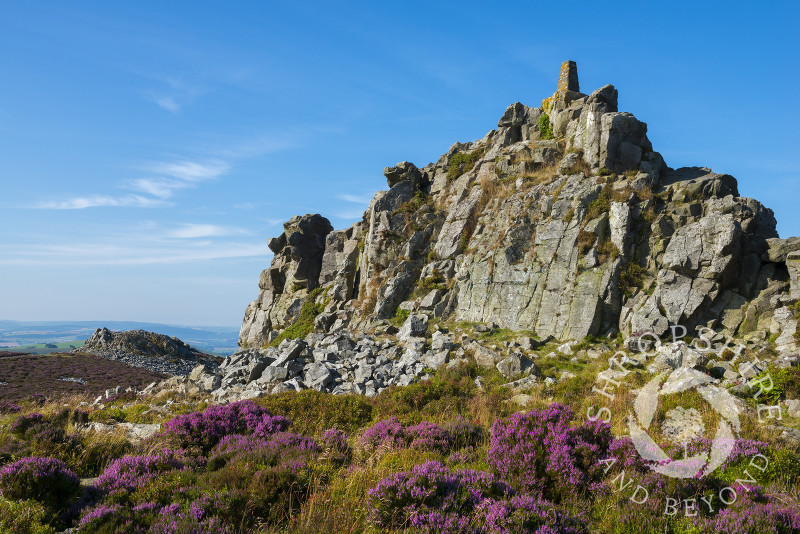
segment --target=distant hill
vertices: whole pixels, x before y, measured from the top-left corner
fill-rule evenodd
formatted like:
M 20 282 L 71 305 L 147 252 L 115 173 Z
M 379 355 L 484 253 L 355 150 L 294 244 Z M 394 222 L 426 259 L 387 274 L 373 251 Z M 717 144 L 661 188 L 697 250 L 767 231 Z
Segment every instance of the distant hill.
M 194 327 L 154 323 L 123 321 L 56 321 L 26 322 L 7 320 L 0 320 L 0 350 L 11 350 L 17 352 L 31 352 L 42 353 L 65 350 L 64 343 L 78 346 L 92 335 L 99 328 L 105 327 L 113 331 L 145 330 L 179 338 L 190 345 L 209 353 L 220 355 L 229 355 L 237 350 L 237 340 L 239 329 L 235 327 L 213 326 Z M 57 345 L 58 348 L 46 348 L 44 344 Z M 38 347 L 26 348 L 33 345 Z

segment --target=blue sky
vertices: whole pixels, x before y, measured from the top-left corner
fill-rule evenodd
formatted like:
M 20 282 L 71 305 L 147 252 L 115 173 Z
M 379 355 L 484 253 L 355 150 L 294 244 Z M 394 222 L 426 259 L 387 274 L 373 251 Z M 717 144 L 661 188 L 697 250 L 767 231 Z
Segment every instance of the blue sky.
M 584 93 L 612 82 L 620 91 L 620 108 L 648 123 L 650 139 L 670 166 L 701 165 L 738 177 L 741 195 L 756 198 L 776 212 L 781 237 L 800 235 L 800 172 L 798 84 L 798 3 L 670 2 L 663 7 L 640 3 L 503 3 L 369 2 L 341 5 L 325 2 L 1 2 L 0 28 L 0 318 L 22 320 L 135 320 L 196 325 L 239 325 L 246 305 L 256 296 L 258 275 L 270 260 L 266 239 L 282 232 L 281 223 L 296 213 L 322 213 L 339 229 L 358 219 L 375 191 L 386 188 L 382 167 L 407 159 L 421 166 L 438 158 L 453 142 L 475 140 L 494 127 L 507 106 L 518 100 L 534 107 L 554 91 L 561 61 L 576 60 Z

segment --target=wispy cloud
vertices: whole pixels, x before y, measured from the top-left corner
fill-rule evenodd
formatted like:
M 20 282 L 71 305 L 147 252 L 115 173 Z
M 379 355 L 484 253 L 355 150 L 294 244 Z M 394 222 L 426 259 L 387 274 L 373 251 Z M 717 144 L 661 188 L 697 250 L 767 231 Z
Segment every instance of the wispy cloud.
M 119 197 L 115 197 L 107 195 L 96 195 L 85 197 L 75 197 L 60 201 L 51 201 L 39 203 L 36 207 L 42 209 L 73 210 L 94 207 L 138 207 L 149 208 L 170 206 L 174 204 L 163 200 L 155 198 L 150 198 L 139 195 L 127 195 Z
M 134 179 L 129 182 L 128 187 L 141 192 L 163 199 L 171 197 L 174 191 L 191 187 L 200 182 L 215 179 L 230 171 L 230 165 L 220 159 L 206 162 L 192 161 L 162 162 L 149 165 L 142 169 L 156 176 Z
M 202 243 L 197 247 L 161 247 L 123 246 L 96 244 L 82 244 L 78 243 L 60 246 L 34 246 L 0 255 L 0 265 L 51 265 L 55 263 L 62 265 L 129 265 L 166 264 L 253 257 L 265 257 L 269 255 L 266 245 L 259 243 L 240 243 L 232 242 L 221 244 Z
M 72 228 L 58 236 L 48 235 L 33 236 L 26 242 L 0 243 L 0 265 L 127 265 L 160 264 L 205 261 L 209 260 L 268 256 L 269 252 L 263 240 L 250 238 L 253 233 L 238 227 L 217 225 L 209 223 L 184 223 L 169 227 L 149 221 L 144 221 L 134 229 L 91 226 L 82 231 Z
M 183 107 L 192 103 L 198 96 L 204 92 L 203 88 L 197 85 L 188 83 L 180 79 L 167 77 L 161 79 L 166 86 L 159 89 L 144 91 L 144 97 L 161 108 L 174 114 L 179 113 Z
M 179 227 L 168 232 L 167 237 L 182 239 L 190 239 L 249 234 L 246 230 L 238 228 L 232 228 L 209 224 L 184 224 Z

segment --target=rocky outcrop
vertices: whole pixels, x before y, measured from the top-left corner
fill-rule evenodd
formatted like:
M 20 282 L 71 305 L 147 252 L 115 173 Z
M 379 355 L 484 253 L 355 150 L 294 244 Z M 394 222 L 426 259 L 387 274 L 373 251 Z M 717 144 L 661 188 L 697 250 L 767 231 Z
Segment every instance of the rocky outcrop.
M 333 230 L 329 220 L 317 214 L 311 215 L 295 216 L 284 224 L 284 233 L 277 237 L 269 240 L 268 245 L 274 256 L 270 269 L 262 271 L 259 282 L 259 297 L 248 306 L 240 333 L 239 342 L 240 346 L 260 346 L 271 341 L 277 335 L 276 331 L 289 326 L 298 315 L 307 294 L 318 286 L 323 264 L 323 258 L 326 247 L 326 238 Z M 326 275 L 331 275 L 329 266 Z
M 240 338 L 241 347 L 261 349 L 288 326 L 295 324 L 310 294 L 317 312 L 313 327 L 320 335 L 372 333 L 377 322 L 403 312 L 454 321 L 482 322 L 562 340 L 650 331 L 664 335 L 671 325 L 706 326 L 728 334 L 766 336 L 775 326 L 774 315 L 800 295 L 800 240 L 779 241 L 773 212 L 753 199 L 740 197 L 735 178 L 700 167 L 670 169 L 649 141 L 646 124 L 629 113 L 618 111 L 618 91 L 609 84 L 588 94 L 581 93 L 575 63 L 564 63 L 556 93 L 535 108 L 516 102 L 506 109 L 495 128 L 478 141 L 454 144 L 437 162 L 420 167 L 405 161 L 384 170 L 389 190 L 378 192 L 361 220 L 346 230 L 332 231 L 327 220 L 317 215 L 296 217 L 285 224 L 285 233 L 269 242 L 276 257 L 261 277 L 259 297 L 247 308 Z M 528 364 L 514 360 L 503 365 L 510 372 Z M 318 365 L 313 383 L 329 383 Z M 785 323 L 788 308 L 777 317 Z
M 84 346 L 73 350 L 72 353 L 89 353 L 137 367 L 141 367 L 157 372 L 173 375 L 186 375 L 200 363 L 214 368 L 221 359 L 201 352 L 177 338 L 142 330 L 122 331 L 111 331 L 106 328 L 99 328 L 86 342 Z

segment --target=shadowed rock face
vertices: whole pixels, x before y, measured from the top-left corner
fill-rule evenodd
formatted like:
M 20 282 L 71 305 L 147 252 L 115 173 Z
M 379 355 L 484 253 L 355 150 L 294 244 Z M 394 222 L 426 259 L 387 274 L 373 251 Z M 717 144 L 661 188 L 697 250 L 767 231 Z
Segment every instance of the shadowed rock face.
M 333 231 L 329 220 L 317 214 L 308 214 L 301 216 L 295 216 L 284 224 L 284 232 L 279 236 L 269 240 L 268 245 L 274 254 L 270 268 L 262 272 L 259 282 L 260 292 L 258 298 L 248 306 L 240 334 L 240 346 L 260 346 L 270 341 L 269 332 L 289 326 L 299 314 L 304 299 L 308 292 L 318 287 L 320 281 L 327 236 Z
M 316 304 L 325 307 L 315 324 L 318 332 L 371 329 L 376 319 L 393 317 L 399 309 L 457 321 L 494 322 L 499 326 L 562 339 L 580 339 L 587 335 L 652 330 L 665 333 L 671 324 L 707 326 L 734 334 L 771 329 L 774 311 L 789 303 L 790 277 L 797 278 L 800 244 L 778 240 L 773 212 L 754 200 L 740 197 L 735 178 L 700 167 L 670 169 L 647 138 L 647 125 L 629 113 L 618 112 L 618 92 L 609 84 L 587 95 L 579 92 L 575 62 L 564 63 L 556 93 L 535 109 L 518 102 L 506 108 L 495 129 L 475 142 L 454 144 L 438 161 L 419 168 L 406 161 L 383 170 L 390 190 L 378 192 L 360 222 L 345 230 L 332 231 L 324 217 L 307 215 L 289 220 L 282 235 L 269 241 L 276 258 L 261 277 L 259 298 L 247 308 L 240 337 L 242 347 L 262 346 L 295 320 L 310 289 L 325 287 Z M 539 131 L 549 120 L 554 138 Z

